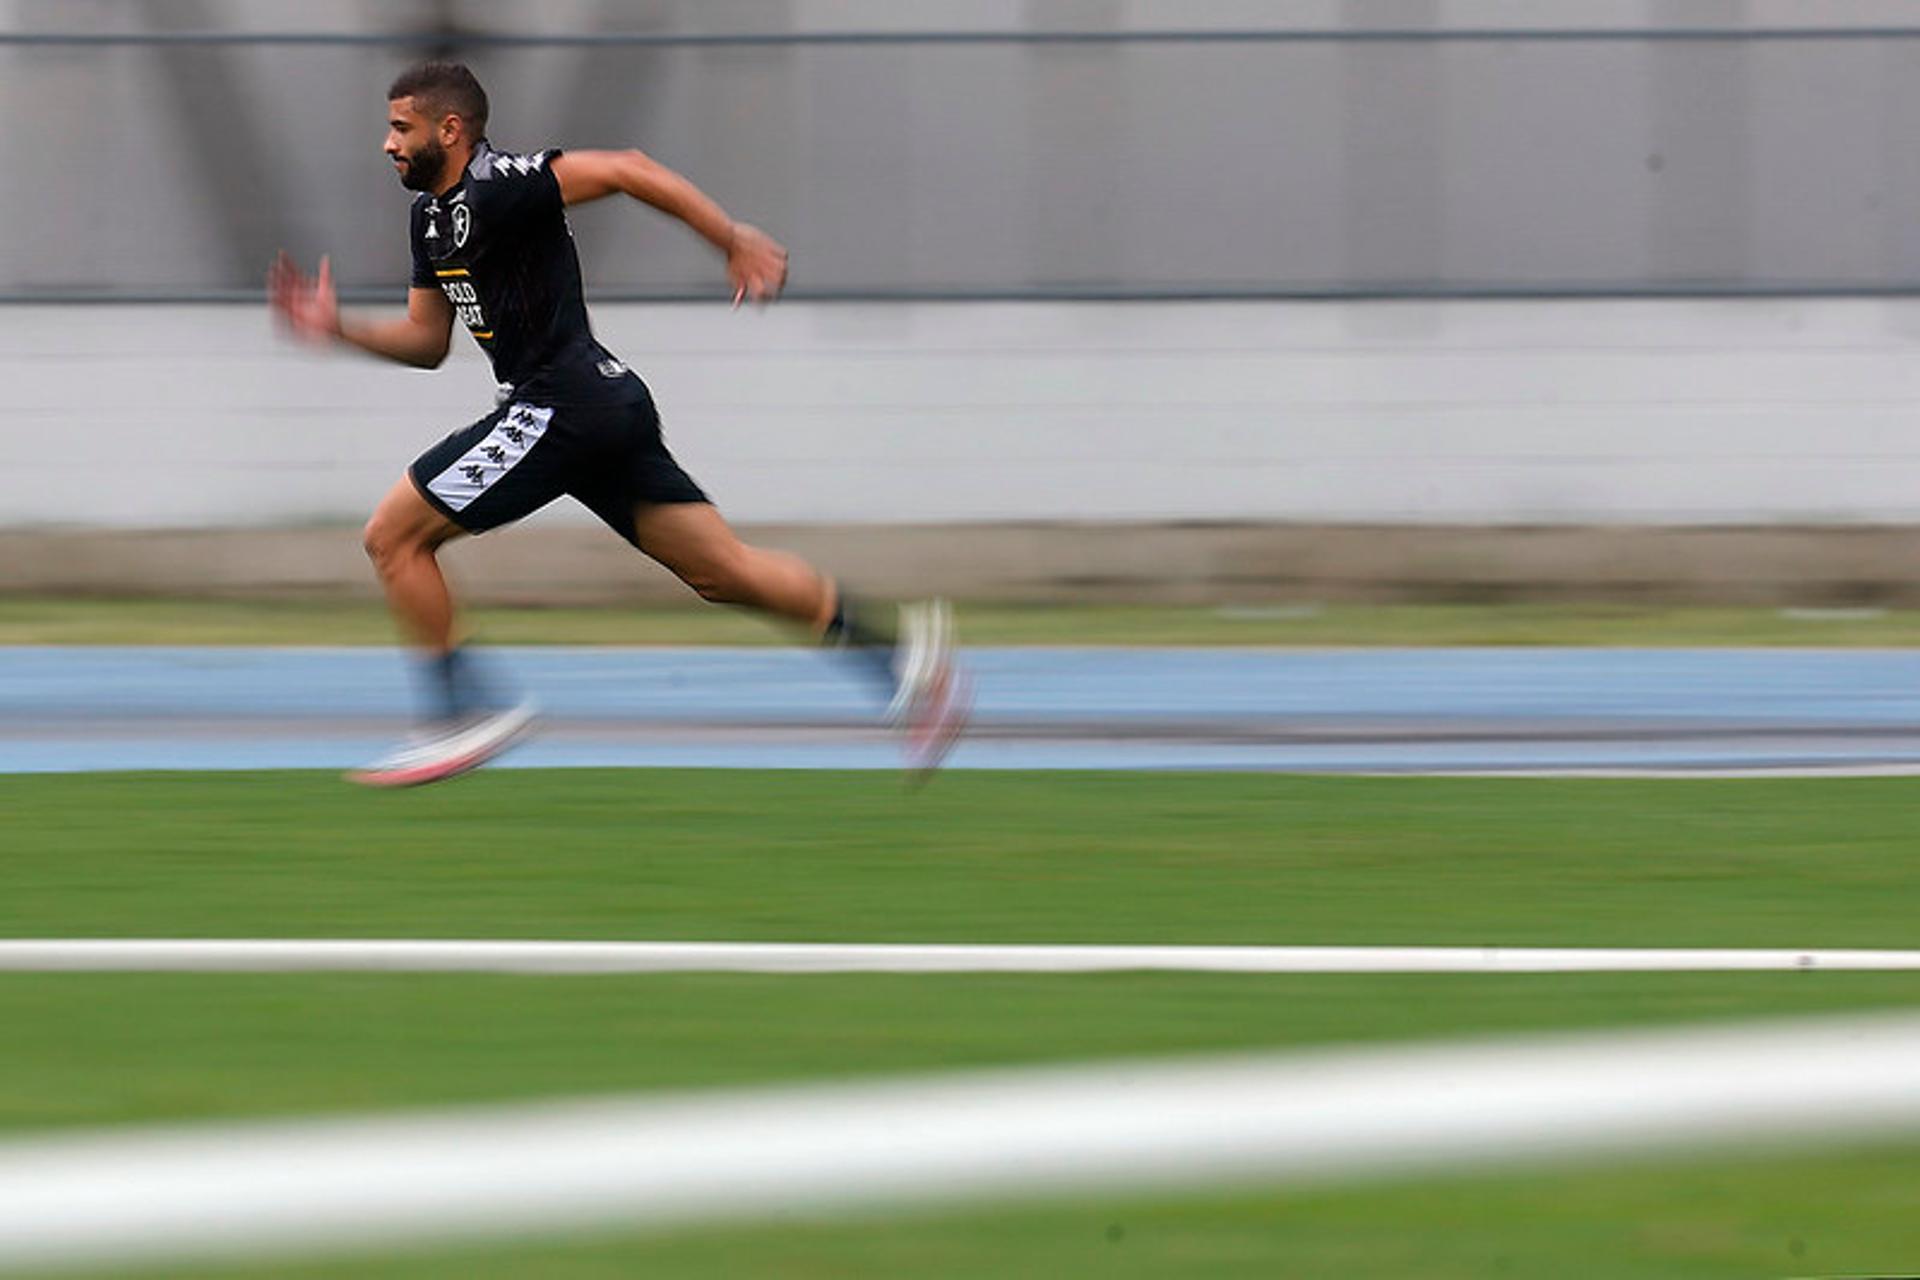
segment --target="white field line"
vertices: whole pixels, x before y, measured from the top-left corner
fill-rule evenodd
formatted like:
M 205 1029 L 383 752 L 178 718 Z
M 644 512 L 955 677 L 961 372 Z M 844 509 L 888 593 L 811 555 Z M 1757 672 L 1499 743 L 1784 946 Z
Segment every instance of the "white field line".
M 1038 945 L 396 940 L 160 939 L 0 940 L 0 972 L 474 972 L 552 974 L 731 972 L 798 974 L 846 973 L 1079 973 L 1142 970 L 1247 973 L 1501 973 L 1920 970 L 1920 950 L 1799 950 L 1795 949 Z
M 0 1267 L 161 1262 L 208 1255 L 368 1248 L 405 1241 L 498 1236 L 590 1226 L 627 1229 L 813 1210 L 1102 1189 L 1160 1189 L 1237 1179 L 1306 1182 L 1529 1159 L 1619 1154 L 1753 1140 L 1826 1143 L 1920 1133 L 1920 1016 L 1785 1021 L 1740 1028 L 1532 1038 L 1446 1046 L 1230 1057 L 955 1075 L 902 1081 L 571 1101 L 345 1119 L 106 1132 L 0 1143 Z
M 1405 777 L 1554 778 L 1648 780 L 1861 777 L 1908 777 L 1920 775 L 1920 761 L 1908 762 L 1865 761 L 1857 762 L 1832 762 L 1691 766 L 1680 764 L 1661 766 L 1599 766 L 1577 765 L 1546 767 L 1435 767 L 1395 771 L 1379 770 L 1351 770 L 1348 776 Z M 1323 773 L 1332 771 L 1305 769 L 1299 772 Z

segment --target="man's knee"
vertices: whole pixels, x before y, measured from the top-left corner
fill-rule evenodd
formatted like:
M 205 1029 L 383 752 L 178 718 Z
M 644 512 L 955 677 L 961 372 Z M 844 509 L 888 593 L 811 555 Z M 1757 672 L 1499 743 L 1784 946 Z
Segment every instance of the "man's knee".
M 384 510 L 377 510 L 364 528 L 362 538 L 363 548 L 377 571 L 384 575 L 391 567 L 407 557 L 430 549 L 418 531 L 408 527 L 405 522 L 394 519 Z
M 697 560 L 678 567 L 678 576 L 703 599 L 712 603 L 727 604 L 752 603 L 756 597 L 748 556 L 741 550 L 701 555 Z
M 362 545 L 365 553 L 377 571 L 384 571 L 393 561 L 397 553 L 397 539 L 386 522 L 376 513 L 368 522 L 362 531 Z

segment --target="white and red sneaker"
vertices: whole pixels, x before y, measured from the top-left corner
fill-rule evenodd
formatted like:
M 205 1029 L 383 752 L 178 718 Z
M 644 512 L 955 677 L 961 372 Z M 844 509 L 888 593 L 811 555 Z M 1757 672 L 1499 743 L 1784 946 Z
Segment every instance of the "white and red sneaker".
M 936 771 L 965 732 L 970 716 L 972 701 L 972 683 L 966 673 L 949 662 L 936 677 L 927 695 L 916 708 L 908 727 L 909 769 L 914 781 L 924 781 Z
M 896 668 L 897 688 L 887 718 L 905 729 L 909 770 L 916 780 L 923 780 L 938 768 L 966 728 L 972 701 L 971 681 L 956 665 L 953 654 L 953 626 L 951 608 L 943 599 L 903 606 L 901 610 L 901 637 Z
M 504 752 L 526 733 L 534 720 L 535 706 L 529 699 L 509 709 L 487 712 L 463 719 L 444 729 L 411 742 L 383 759 L 346 774 L 348 780 L 367 786 L 384 787 L 417 786 L 448 779 L 484 765 Z

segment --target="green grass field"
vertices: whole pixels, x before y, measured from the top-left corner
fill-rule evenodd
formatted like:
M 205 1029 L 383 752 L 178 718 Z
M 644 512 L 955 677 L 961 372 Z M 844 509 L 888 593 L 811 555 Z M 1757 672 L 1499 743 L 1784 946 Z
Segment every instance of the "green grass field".
M 950 773 L 918 793 L 879 773 L 493 771 L 420 792 L 369 795 L 322 774 L 0 776 L 0 936 L 427 937 L 1901 947 L 1920 946 L 1913 782 L 1899 779 L 1640 782 L 1303 778 L 1261 775 Z M 0 975 L 0 1128 L 12 1134 L 123 1122 L 330 1112 L 634 1089 L 713 1087 L 1043 1062 L 1920 1007 L 1920 974 L 1311 977 L 1191 975 L 856 977 L 713 975 L 571 978 L 366 975 Z M 1920 1143 L 1877 1150 L 1692 1157 L 1674 1163 L 1459 1176 L 1284 1193 L 1251 1189 L 978 1207 L 424 1253 L 300 1268 L 278 1263 L 212 1274 L 318 1276 L 1438 1275 L 1724 1276 L 1890 1272 L 1920 1262 Z
M 928 941 L 1816 946 L 1920 946 L 1920 858 L 1914 857 L 1915 783 L 1901 778 L 1643 782 L 953 771 L 916 793 L 885 772 L 501 769 L 422 791 L 369 794 L 322 773 L 0 776 L 7 845 L 0 936 L 386 936 Z
M 1013 606 L 962 603 L 957 607 L 961 636 L 968 644 L 1278 646 L 1533 645 L 1669 646 L 1920 646 L 1920 611 L 1661 607 L 1595 604 L 1253 606 L 1240 608 L 1125 606 Z M 394 643 L 395 631 L 383 607 L 373 601 L 310 601 L 45 598 L 0 595 L 0 645 L 350 645 Z M 739 612 L 690 604 L 679 608 L 477 608 L 466 617 L 473 635 L 490 643 L 549 645 L 743 645 L 791 643 L 792 635 Z
M 0 1132 L 150 1121 L 218 1119 L 527 1099 L 547 1095 L 663 1088 L 692 1089 L 1141 1056 L 1302 1047 L 1920 1007 L 1920 975 L 1791 973 L 1660 975 L 1188 975 L 1184 974 L 857 976 L 673 975 L 562 978 L 460 975 L 0 975 L 0 1018 L 9 1031 L 0 1063 Z

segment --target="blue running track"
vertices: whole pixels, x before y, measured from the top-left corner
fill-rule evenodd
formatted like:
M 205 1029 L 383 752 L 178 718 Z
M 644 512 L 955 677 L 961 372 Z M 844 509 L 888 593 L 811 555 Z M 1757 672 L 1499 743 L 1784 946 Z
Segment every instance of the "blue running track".
M 1398 650 L 977 649 L 966 656 L 978 686 L 975 729 L 951 760 L 959 768 L 1223 769 L 1331 772 L 1682 771 L 1920 771 L 1920 653 L 1882 651 L 1473 649 Z M 0 772 L 172 769 L 345 768 L 379 755 L 406 731 L 414 699 L 405 657 L 388 649 L 0 648 Z M 503 763 L 520 766 L 634 766 L 895 768 L 900 750 L 879 724 L 877 692 L 848 666 L 812 650 L 518 648 L 487 651 L 493 675 L 534 695 L 545 712 L 541 734 Z

